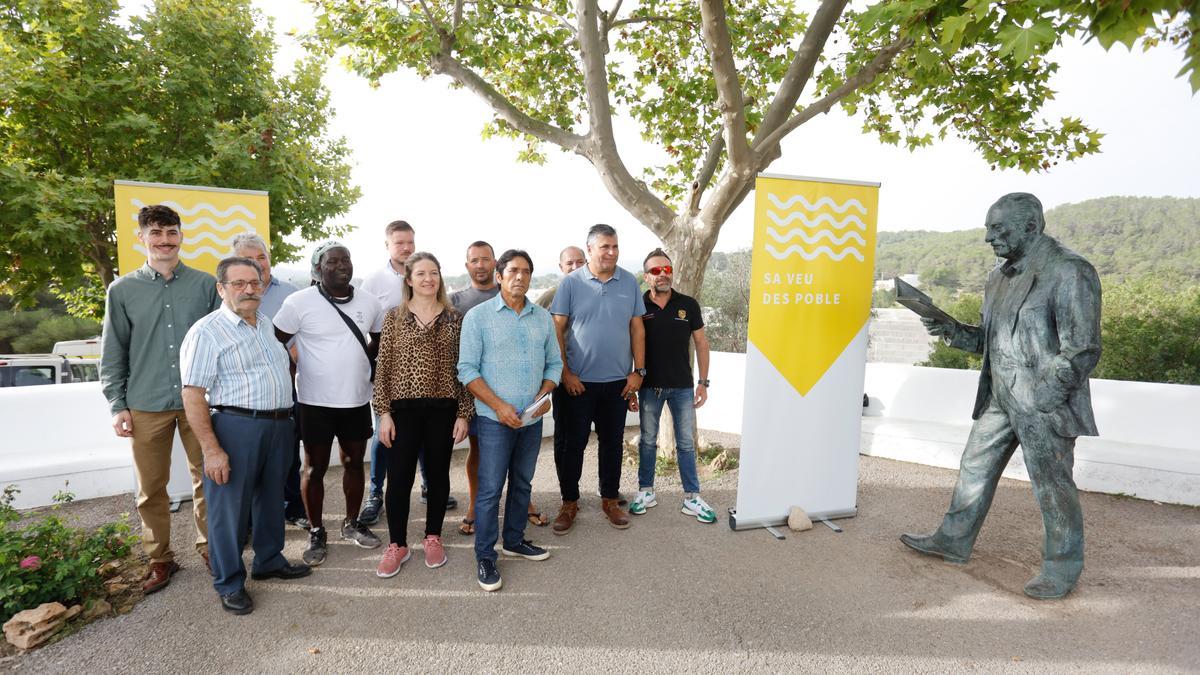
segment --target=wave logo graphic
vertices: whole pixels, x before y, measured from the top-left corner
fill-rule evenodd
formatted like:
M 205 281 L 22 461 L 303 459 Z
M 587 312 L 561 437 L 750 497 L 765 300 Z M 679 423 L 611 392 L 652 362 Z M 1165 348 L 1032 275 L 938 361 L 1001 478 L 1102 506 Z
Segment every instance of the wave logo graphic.
M 160 203 L 180 213 L 183 239 L 179 257 L 190 262 L 208 254 L 219 259 L 229 255 L 234 236 L 245 232 L 256 233 L 256 227 L 249 221 L 257 218 L 256 214 L 245 206 L 236 203 L 222 210 L 207 202 L 198 202 L 188 208 L 176 201 L 166 200 Z M 142 200 L 134 198 L 129 201 L 134 208 L 131 218 L 136 224 L 137 210 L 147 205 Z M 139 243 L 135 243 L 133 249 L 144 256 L 147 250 Z
M 764 243 L 764 250 L 777 261 L 795 255 L 809 262 L 824 255 L 837 263 L 850 256 L 861 262 L 865 260 L 864 248 L 867 240 L 855 230 L 867 233 L 867 226 L 860 216 L 867 216 L 867 209 L 858 199 L 849 198 L 840 203 L 828 196 L 822 196 L 813 203 L 800 194 L 785 200 L 770 192 L 767 197 L 771 207 L 767 209 L 767 216 L 771 222 L 765 231 L 775 243 Z M 817 212 L 826 207 L 838 216 L 826 212 Z M 796 239 L 804 242 L 782 246 Z M 826 239 L 828 244 L 816 245 Z

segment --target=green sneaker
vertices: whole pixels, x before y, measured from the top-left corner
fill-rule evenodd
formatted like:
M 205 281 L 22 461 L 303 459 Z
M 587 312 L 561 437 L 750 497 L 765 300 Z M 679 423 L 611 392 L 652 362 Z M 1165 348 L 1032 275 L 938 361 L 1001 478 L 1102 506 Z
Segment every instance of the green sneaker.
M 645 514 L 647 509 L 657 505 L 655 493 L 652 489 L 650 490 L 639 490 L 634 501 L 630 504 L 629 511 L 630 514 L 638 515 Z
M 683 500 L 681 511 L 683 514 L 695 516 L 700 523 L 712 523 L 716 522 L 717 518 L 714 511 L 698 494 L 692 498 Z

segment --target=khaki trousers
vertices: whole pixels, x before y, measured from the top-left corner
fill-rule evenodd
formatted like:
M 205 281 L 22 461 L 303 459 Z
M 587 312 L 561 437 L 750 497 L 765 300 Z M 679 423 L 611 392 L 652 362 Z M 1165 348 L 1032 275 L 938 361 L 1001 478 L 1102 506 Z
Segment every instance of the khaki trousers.
M 197 533 L 196 548 L 199 553 L 207 553 L 206 506 L 202 489 L 203 457 L 201 448 L 186 419 L 185 412 L 181 409 L 161 412 L 149 412 L 130 410 L 133 424 L 132 446 L 134 466 L 138 484 L 137 508 L 142 524 L 142 545 L 151 562 L 169 562 L 175 557 L 170 547 L 170 502 L 167 487 L 170 475 L 171 455 L 175 432 L 177 426 L 186 454 L 192 479 L 193 513 Z

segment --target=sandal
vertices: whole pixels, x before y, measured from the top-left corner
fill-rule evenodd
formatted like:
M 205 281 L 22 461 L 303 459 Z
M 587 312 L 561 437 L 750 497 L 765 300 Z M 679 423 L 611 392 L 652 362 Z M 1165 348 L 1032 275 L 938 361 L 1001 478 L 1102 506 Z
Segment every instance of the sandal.
M 549 518 L 539 511 L 537 511 L 528 513 L 527 517 L 530 523 L 538 527 L 545 527 L 549 522 Z
M 474 527 L 475 519 L 463 518 L 461 523 L 458 529 L 459 533 L 465 536 L 469 536 L 475 534 L 475 529 Z

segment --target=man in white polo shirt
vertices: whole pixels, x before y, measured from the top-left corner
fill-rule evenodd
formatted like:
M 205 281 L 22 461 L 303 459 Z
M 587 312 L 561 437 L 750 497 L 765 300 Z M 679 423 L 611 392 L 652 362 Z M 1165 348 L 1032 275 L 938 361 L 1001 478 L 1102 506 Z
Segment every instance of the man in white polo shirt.
M 294 338 L 297 351 L 297 399 L 306 464 L 301 487 L 311 527 L 309 548 L 303 554 L 304 563 L 317 566 L 326 560 L 327 538 L 322 518 L 324 492 L 323 479 L 328 467 L 335 436 L 340 448 L 347 516 L 341 526 L 341 537 L 363 548 L 377 548 L 382 542 L 358 520 L 365 482 L 363 460 L 368 439 L 372 436 L 370 408 L 372 363 L 385 314 L 377 299 L 369 293 L 356 293 L 350 282 L 354 272 L 348 248 L 334 240 L 320 245 L 312 256 L 313 277 L 317 284 L 287 297 L 274 319 L 277 338 L 286 344 Z
M 365 278 L 361 288 L 378 299 L 385 314 L 401 303 L 404 280 L 405 263 L 415 250 L 415 229 L 405 220 L 395 220 L 385 227 L 385 246 L 388 252 L 388 262 L 383 266 Z M 384 492 L 387 460 L 380 457 L 381 446 L 374 434 L 370 444 L 370 489 L 360 517 L 361 522 L 370 526 L 378 521 L 384 505 Z M 424 456 L 422 451 L 418 457 L 422 476 L 421 489 L 421 502 L 426 502 L 427 483 L 424 478 Z M 457 507 L 457 500 L 448 494 L 446 508 L 453 509 Z M 377 430 L 379 419 L 374 420 Z

